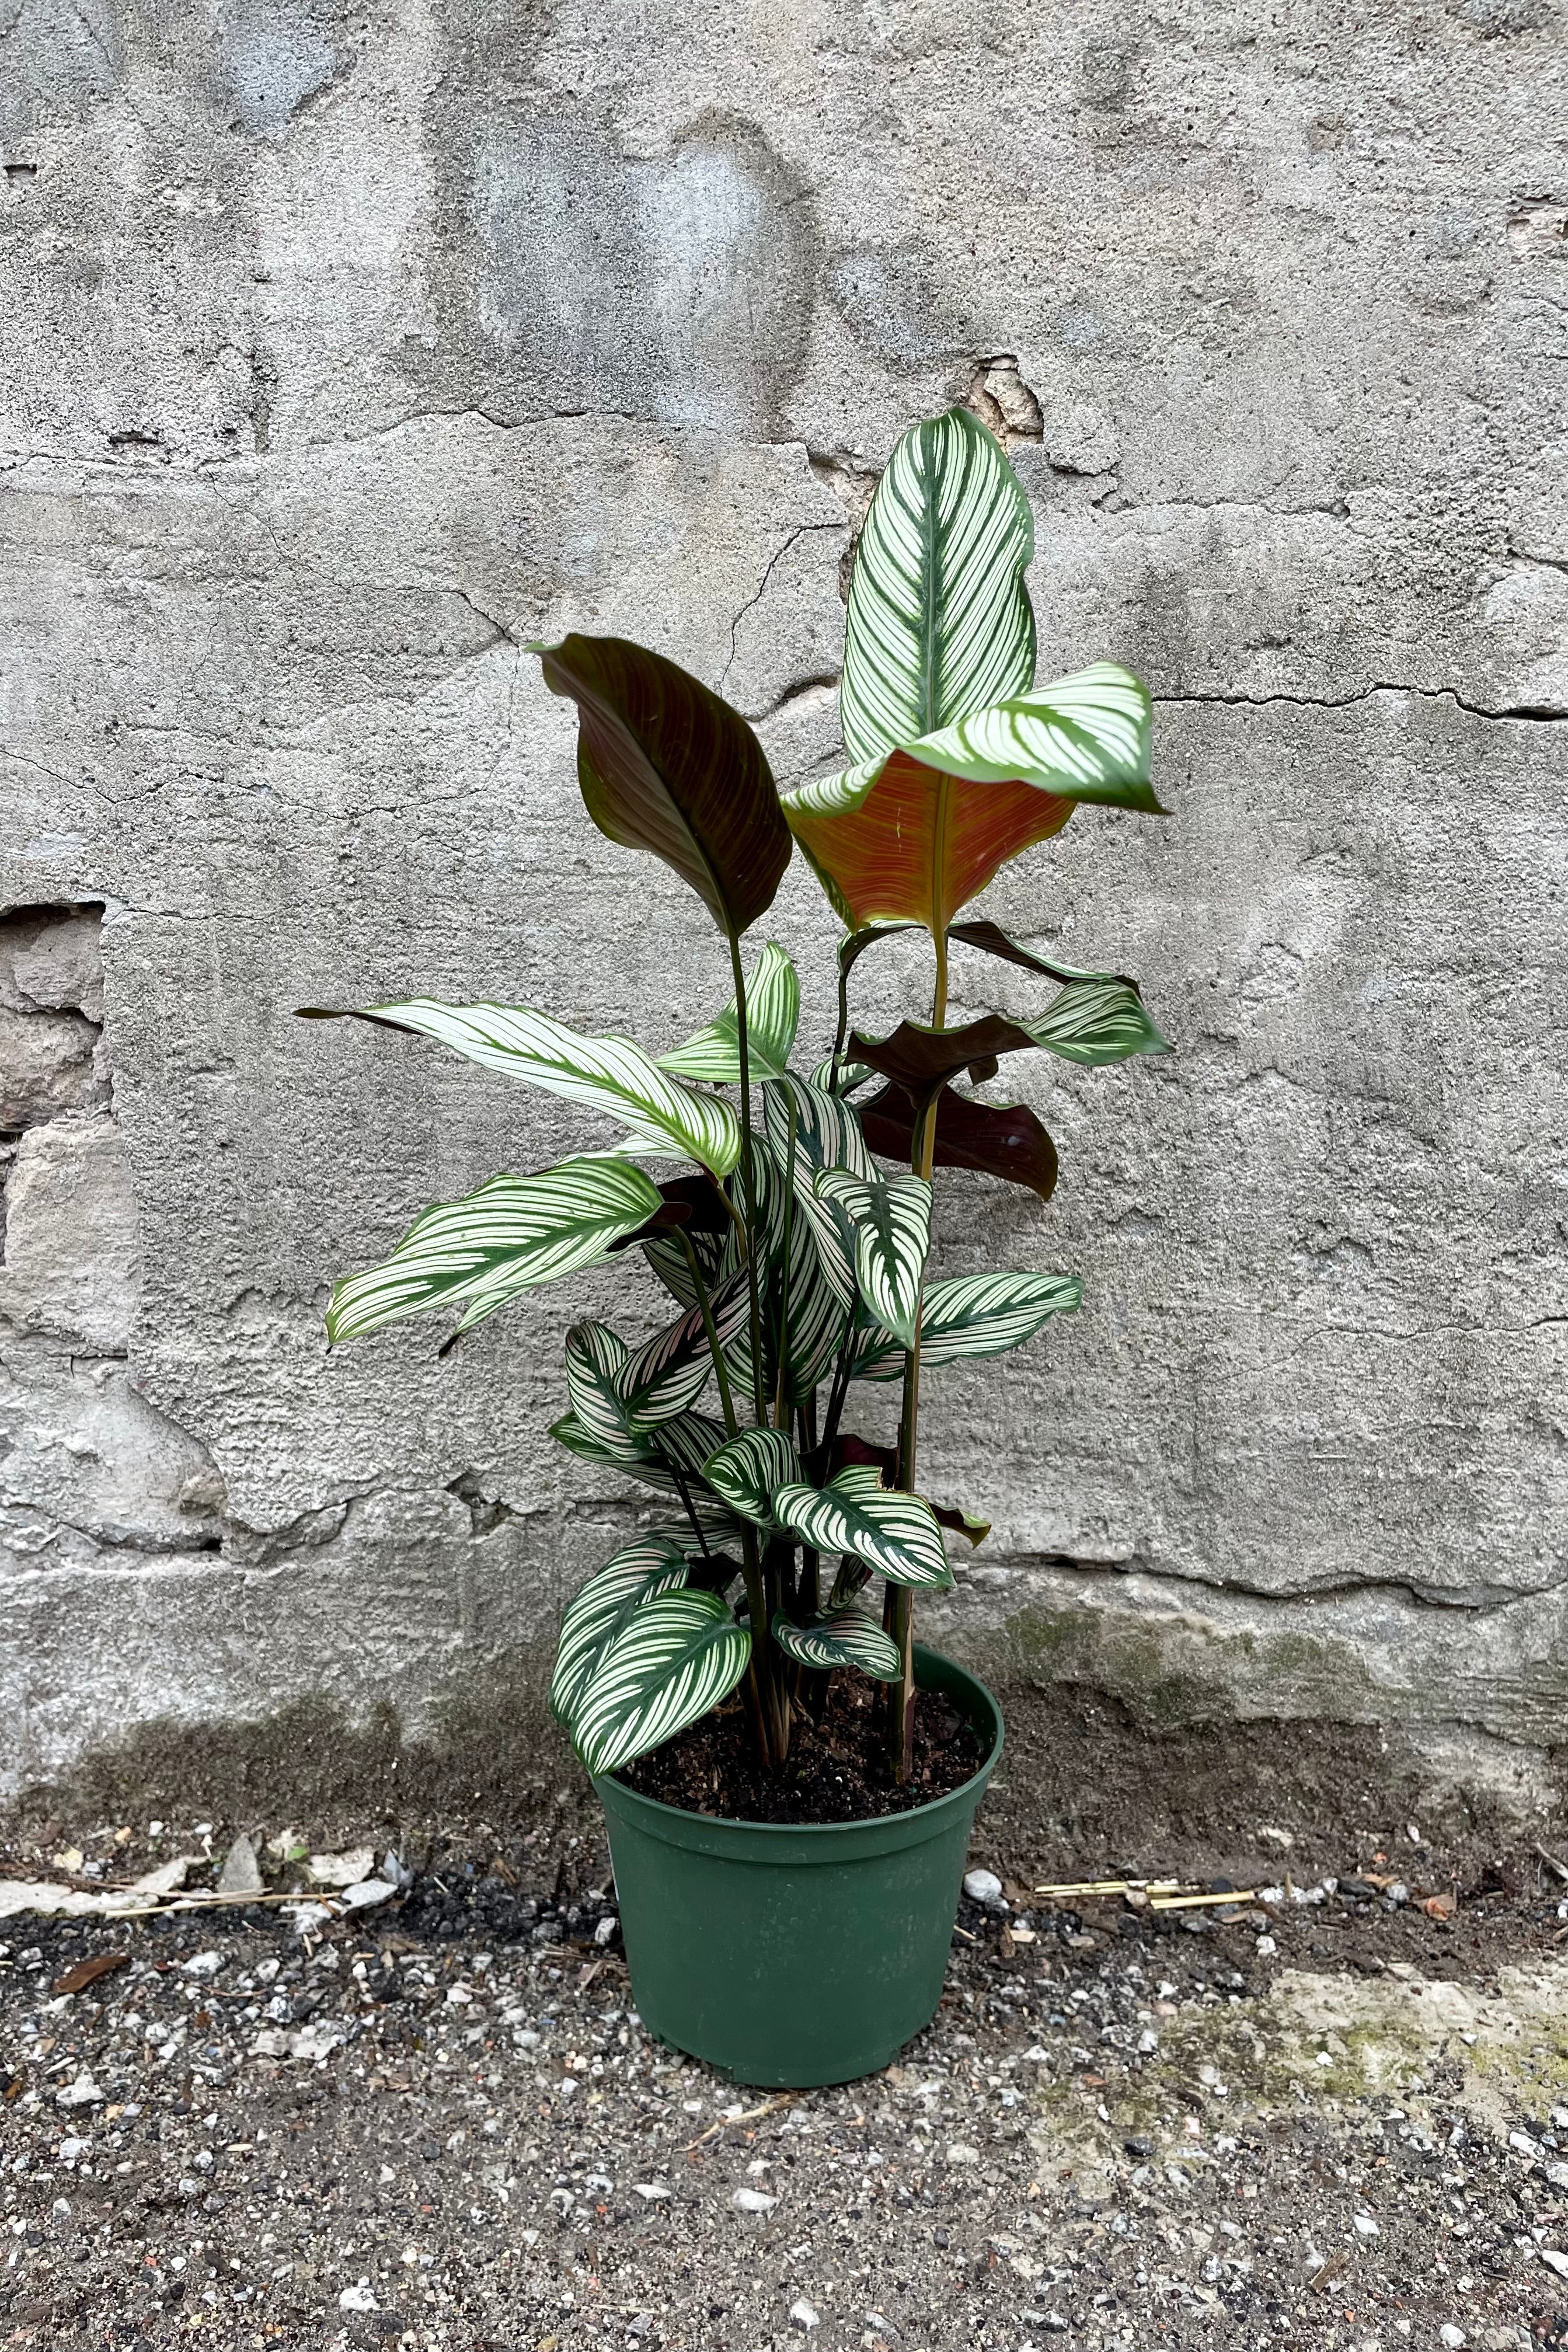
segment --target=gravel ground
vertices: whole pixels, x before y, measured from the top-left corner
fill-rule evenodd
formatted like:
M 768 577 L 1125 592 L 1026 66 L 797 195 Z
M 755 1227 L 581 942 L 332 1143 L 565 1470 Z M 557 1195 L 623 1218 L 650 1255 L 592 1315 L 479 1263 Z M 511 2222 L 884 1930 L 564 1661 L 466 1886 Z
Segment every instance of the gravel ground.
M 1051 1910 L 1005 1872 L 1011 1907 L 963 1906 L 940 2018 L 889 2070 L 847 2089 L 774 2097 L 742 2091 L 649 2042 L 632 2006 L 603 1858 L 589 1838 L 531 1839 L 427 1856 L 400 1901 L 303 1936 L 297 1920 L 261 1906 L 136 1923 L 9 1919 L 0 1952 L 0 2343 L 427 2347 L 560 2352 L 610 2346 L 737 2352 L 804 2342 L 885 2352 L 1240 2344 L 1419 2347 L 1568 2346 L 1568 1973 L 1554 1878 L 1522 1847 L 1443 1918 L 1422 1909 L 1418 1887 L 1361 1881 L 1219 1920 L 1105 1905 Z M 81 1861 L 127 1879 L 171 1847 L 105 1830 Z M 59 1980 L 93 1958 L 119 1963 L 73 1992 Z M 13 1848 L 8 1868 L 58 1876 L 47 1855 Z

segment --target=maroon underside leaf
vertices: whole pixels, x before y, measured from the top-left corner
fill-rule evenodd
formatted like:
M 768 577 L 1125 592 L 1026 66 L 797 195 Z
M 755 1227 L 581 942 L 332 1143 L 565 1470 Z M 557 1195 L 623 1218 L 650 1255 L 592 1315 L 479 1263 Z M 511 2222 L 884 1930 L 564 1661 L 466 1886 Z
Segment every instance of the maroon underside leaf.
M 973 1065 L 992 1062 L 1002 1054 L 1033 1048 L 1037 1042 L 1027 1031 L 1001 1014 L 990 1013 L 959 1028 L 935 1029 L 905 1020 L 887 1038 L 869 1038 L 856 1031 L 849 1039 L 849 1055 L 879 1073 L 911 1098 L 916 1111 L 921 1111 L 943 1085 Z
M 938 1097 L 934 1164 L 944 1167 L 965 1168 L 996 1176 L 1033 1191 L 1043 1201 L 1050 1200 L 1058 1179 L 1058 1158 L 1053 1140 L 1034 1111 L 1026 1105 L 992 1106 L 944 1088 Z M 917 1112 L 909 1093 L 890 1084 L 859 1109 L 862 1130 L 868 1148 L 879 1156 L 910 1165 Z
M 739 712 L 678 665 L 628 640 L 573 633 L 555 646 L 536 646 L 550 690 L 575 701 L 579 715 L 578 774 L 587 812 L 607 838 L 658 856 L 698 893 L 726 936 L 737 938 L 771 905 L 791 855 L 792 843 L 763 746 Z
M 731 1222 L 710 1179 L 695 1175 L 669 1180 L 657 1186 L 664 1204 L 641 1227 L 610 1244 L 607 1255 L 620 1254 L 644 1242 L 650 1234 L 684 1228 L 689 1234 L 717 1234 L 726 1231 Z
M 1066 983 L 1091 977 L 1126 977 L 1087 972 L 1083 969 L 1057 962 L 1028 950 L 1011 939 L 998 925 L 987 919 L 954 923 L 948 927 L 948 939 L 969 946 L 996 959 Z

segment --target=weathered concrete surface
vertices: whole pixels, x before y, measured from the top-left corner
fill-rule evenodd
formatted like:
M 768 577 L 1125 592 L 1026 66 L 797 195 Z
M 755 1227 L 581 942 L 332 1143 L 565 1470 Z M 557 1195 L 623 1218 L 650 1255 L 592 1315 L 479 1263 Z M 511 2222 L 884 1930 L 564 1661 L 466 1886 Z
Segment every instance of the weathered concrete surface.
M 1158 1713 L 1334 1709 L 1397 1726 L 1451 1767 L 1528 1774 L 1568 1700 L 1562 1047 L 1568 559 L 1561 387 L 1568 260 L 1563 19 L 1549 0 L 1139 16 L 1004 0 L 711 11 L 250 0 L 163 15 L 26 0 L 0 15 L 0 1120 L 8 1168 L 0 1286 L 5 1775 L 47 1772 L 134 1717 L 260 1713 L 302 1693 L 419 1713 L 535 1634 L 637 1508 L 548 1446 L 565 1321 L 614 1296 L 598 1276 L 483 1330 L 444 1365 L 418 1329 L 326 1358 L 319 1317 L 331 1275 L 384 1248 L 420 1205 L 584 1139 L 584 1124 L 399 1038 L 294 1024 L 290 1006 L 405 992 L 511 995 L 663 1043 L 712 1011 L 727 983 L 696 902 L 592 833 L 576 802 L 569 724 L 518 643 L 574 625 L 638 634 L 696 667 L 761 720 L 785 781 L 831 761 L 848 530 L 897 433 L 957 394 L 1009 432 L 1040 523 L 1036 586 L 1046 671 L 1112 652 L 1152 680 L 1170 824 L 1087 815 L 996 888 L 994 912 L 1078 958 L 1138 971 L 1180 1057 L 1096 1077 L 1030 1073 L 1066 1171 L 1052 1210 L 955 1185 L 941 1219 L 943 1265 L 1060 1265 L 1086 1276 L 1087 1311 L 1021 1360 L 932 1381 L 930 1480 L 995 1517 L 994 1580 L 946 1612 L 944 1638 L 1121 1689 Z M 798 874 L 776 910 L 823 1024 L 827 912 Z M 868 1018 L 926 984 L 902 945 L 862 971 Z M 1024 1003 L 1010 973 L 962 969 L 963 1003 Z

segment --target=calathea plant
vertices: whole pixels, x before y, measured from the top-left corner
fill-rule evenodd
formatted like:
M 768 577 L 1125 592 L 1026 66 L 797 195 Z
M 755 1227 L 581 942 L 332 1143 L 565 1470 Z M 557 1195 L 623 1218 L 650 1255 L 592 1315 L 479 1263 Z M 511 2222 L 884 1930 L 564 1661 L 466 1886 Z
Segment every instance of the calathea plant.
M 582 1152 L 538 1173 L 497 1175 L 463 1199 L 426 1209 L 384 1262 L 336 1283 L 327 1319 L 333 1342 L 442 1309 L 466 1332 L 525 1291 L 634 1246 L 673 1305 L 671 1319 L 638 1346 L 597 1319 L 574 1324 L 565 1345 L 569 1410 L 552 1433 L 566 1448 L 649 1487 L 667 1509 L 588 1581 L 564 1612 L 552 1702 L 591 1773 L 615 1772 L 741 1689 L 760 1759 L 784 1766 L 795 1710 L 820 1707 L 827 1675 L 863 1673 L 888 1685 L 887 1737 L 894 1778 L 910 1770 L 912 1595 L 951 1584 L 942 1528 L 977 1543 L 984 1523 L 926 1499 L 917 1486 L 921 1372 L 1016 1348 L 1080 1298 L 1075 1278 L 1027 1271 L 928 1278 L 933 1171 L 978 1170 L 1050 1197 L 1058 1168 L 1052 1141 L 1031 1108 L 979 1096 L 1005 1055 L 1039 1048 L 1083 1066 L 1165 1049 L 1131 979 L 1055 964 L 960 911 L 1010 857 L 1062 829 L 1080 802 L 1159 812 L 1150 783 L 1150 703 L 1142 686 L 1109 662 L 1036 688 L 1034 621 L 1024 576 L 1034 549 L 1030 509 L 1003 451 L 974 416 L 956 408 L 899 443 L 869 509 L 852 572 L 841 705 L 847 768 L 780 798 L 759 740 L 733 708 L 663 656 L 625 640 L 573 635 L 538 653 L 547 686 L 578 709 L 578 777 L 588 814 L 609 839 L 658 856 L 697 892 L 725 944 L 733 993 L 709 1027 L 662 1054 L 622 1037 L 584 1036 L 531 1006 L 412 1001 L 372 1006 L 355 1016 L 427 1036 L 490 1069 L 580 1105 L 589 1129 Z M 789 957 L 770 941 L 744 971 L 742 941 L 774 900 L 794 835 L 842 919 L 837 1036 L 813 1067 L 798 1060 L 799 981 Z M 930 933 L 934 965 L 930 1016 L 876 1037 L 850 1028 L 853 968 L 883 940 L 917 926 Z M 952 944 L 1057 983 L 1038 1014 L 945 1024 Z M 846 1424 L 857 1384 L 897 1381 L 903 1394 L 897 1447 L 869 1444 Z M 672 1160 L 685 1170 L 657 1182 L 647 1164 Z

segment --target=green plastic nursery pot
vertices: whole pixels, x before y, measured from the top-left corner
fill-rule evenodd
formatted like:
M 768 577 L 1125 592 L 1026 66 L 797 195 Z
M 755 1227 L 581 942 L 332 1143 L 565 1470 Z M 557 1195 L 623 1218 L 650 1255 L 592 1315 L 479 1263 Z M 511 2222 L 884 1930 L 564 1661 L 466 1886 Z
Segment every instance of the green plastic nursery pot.
M 850 2080 L 880 2069 L 932 2018 L 941 1997 L 970 1831 L 977 1803 L 1003 1750 L 1003 1719 L 995 1700 L 981 1682 L 940 1654 L 915 1647 L 916 1686 L 944 1692 L 973 1725 L 986 1754 L 973 1778 L 943 1797 L 897 1816 L 820 1825 L 772 1825 L 693 1814 L 647 1798 L 611 1776 L 595 1781 L 607 1821 L 622 1929 L 637 2011 L 651 2033 L 747 2085 L 804 2088 Z

